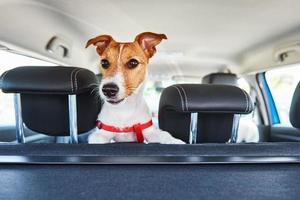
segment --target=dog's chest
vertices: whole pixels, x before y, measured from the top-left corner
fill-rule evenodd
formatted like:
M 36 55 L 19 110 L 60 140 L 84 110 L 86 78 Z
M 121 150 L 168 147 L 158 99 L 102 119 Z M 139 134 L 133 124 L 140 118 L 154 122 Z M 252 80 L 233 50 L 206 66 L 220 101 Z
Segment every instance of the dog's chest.
M 112 107 L 105 104 L 103 106 L 102 110 L 97 119 L 106 124 L 122 128 L 131 126 L 138 123 L 144 123 L 150 120 L 151 120 L 151 114 L 146 103 L 144 99 L 139 99 L 138 103 L 132 104 L 134 103 L 127 102 L 121 106 L 117 107 Z
M 137 141 L 136 134 L 134 133 L 117 133 L 119 134 L 115 134 L 115 136 L 113 140 L 116 142 L 135 142 Z

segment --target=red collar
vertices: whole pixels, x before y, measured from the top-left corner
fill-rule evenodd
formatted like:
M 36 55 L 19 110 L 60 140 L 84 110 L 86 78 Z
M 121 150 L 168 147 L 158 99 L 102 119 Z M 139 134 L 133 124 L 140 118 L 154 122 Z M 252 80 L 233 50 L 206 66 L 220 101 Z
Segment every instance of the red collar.
M 99 129 L 101 129 L 112 132 L 117 133 L 128 133 L 133 132 L 136 134 L 137 140 L 139 143 L 143 143 L 144 142 L 144 138 L 142 132 L 143 130 L 152 126 L 153 125 L 152 120 L 151 120 L 147 122 L 142 124 L 138 123 L 139 124 L 134 124 L 133 126 L 129 127 L 121 128 L 113 126 L 107 125 L 98 120 L 96 124 Z

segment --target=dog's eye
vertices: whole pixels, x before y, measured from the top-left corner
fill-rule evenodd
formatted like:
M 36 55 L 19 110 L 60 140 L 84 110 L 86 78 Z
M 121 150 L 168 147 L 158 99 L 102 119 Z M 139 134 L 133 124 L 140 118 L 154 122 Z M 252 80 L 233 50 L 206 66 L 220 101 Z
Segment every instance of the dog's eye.
M 128 63 L 128 68 L 131 69 L 132 69 L 138 66 L 139 62 L 135 59 L 130 59 Z
M 108 60 L 106 59 L 102 59 L 101 62 L 102 67 L 105 69 L 107 69 L 108 68 L 110 64 Z

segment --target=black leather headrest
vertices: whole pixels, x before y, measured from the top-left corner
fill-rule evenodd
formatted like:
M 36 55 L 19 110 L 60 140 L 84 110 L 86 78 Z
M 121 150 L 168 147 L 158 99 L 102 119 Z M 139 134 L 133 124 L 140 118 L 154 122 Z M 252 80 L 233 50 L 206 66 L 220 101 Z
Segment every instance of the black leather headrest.
M 300 82 L 299 82 L 296 88 L 293 96 L 289 115 L 291 124 L 296 128 L 300 128 Z
M 234 74 L 228 73 L 224 73 L 220 72 L 218 73 L 212 73 L 207 75 L 202 78 L 202 83 L 205 84 L 215 84 L 232 85 L 237 86 L 238 77 Z
M 162 93 L 159 106 L 159 126 L 162 130 L 167 131 L 177 138 L 181 139 L 186 142 L 189 142 L 191 118 L 192 117 L 191 113 L 197 113 L 197 143 L 223 143 L 228 142 L 232 135 L 234 115 L 237 114 L 249 114 L 253 109 L 253 104 L 248 94 L 244 91 L 236 86 L 224 85 L 202 84 L 178 84 L 166 88 Z
M 180 84 L 167 87 L 162 93 L 160 101 L 159 110 L 164 110 L 165 108 L 172 109 L 178 112 L 188 112 L 211 113 L 223 113 L 246 114 L 252 112 L 253 108 L 252 102 L 248 94 L 243 90 L 235 86 L 223 85 L 197 84 Z
M 94 73 L 86 69 L 74 67 L 62 67 L 64 66 L 48 67 L 37 66 L 33 67 L 29 66 L 27 67 L 20 67 L 4 72 L 0 79 L 3 92 L 8 93 L 20 93 L 21 97 L 22 115 L 24 124 L 31 130 L 53 136 L 65 136 L 69 135 L 69 120 L 68 99 L 68 95 L 76 95 L 77 113 L 77 122 L 78 134 L 86 132 L 94 128 L 97 117 L 100 111 L 101 106 L 99 96 L 97 95 L 99 82 Z
M 32 94 L 35 93 L 42 94 L 40 93 L 49 94 L 78 94 L 83 93 L 90 89 L 91 85 L 98 82 L 96 77 L 93 72 L 86 69 L 74 67 L 64 67 L 60 66 L 50 67 L 33 67 L 28 66 L 24 67 L 19 67 L 5 72 L 1 77 L 1 87 L 4 93 L 28 93 Z

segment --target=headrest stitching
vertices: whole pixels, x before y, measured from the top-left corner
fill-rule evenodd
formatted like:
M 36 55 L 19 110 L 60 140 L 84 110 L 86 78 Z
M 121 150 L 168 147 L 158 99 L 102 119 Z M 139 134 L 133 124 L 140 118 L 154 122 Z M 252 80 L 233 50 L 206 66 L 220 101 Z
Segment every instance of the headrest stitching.
M 82 70 L 84 69 L 78 69 L 80 70 L 76 71 L 75 76 L 75 91 L 77 91 L 78 87 L 77 78 L 77 74 Z
M 246 99 L 246 105 L 245 112 L 249 112 L 249 107 L 248 96 L 244 90 L 242 89 L 241 89 Z
M 73 74 L 77 69 L 78 71 L 78 68 L 74 68 L 76 69 L 73 69 L 70 76 L 71 76 L 71 81 L 70 79 L 71 84 L 71 88 L 72 92 L 74 92 L 73 79 Z
M 188 100 L 187 102 L 187 97 L 186 93 L 184 89 L 181 85 L 178 85 L 182 90 L 185 97 L 185 101 L 186 111 L 188 111 L 188 106 L 187 104 Z
M 2 76 L 1 80 L 1 84 L 3 84 L 5 76 L 7 75 L 9 71 L 8 71 L 4 72 L 4 74 Z
M 177 92 L 179 93 L 181 101 L 182 108 L 183 112 L 184 110 L 183 98 L 179 89 L 179 88 L 176 87 L 178 86 L 173 85 L 172 87 L 176 88 Z

